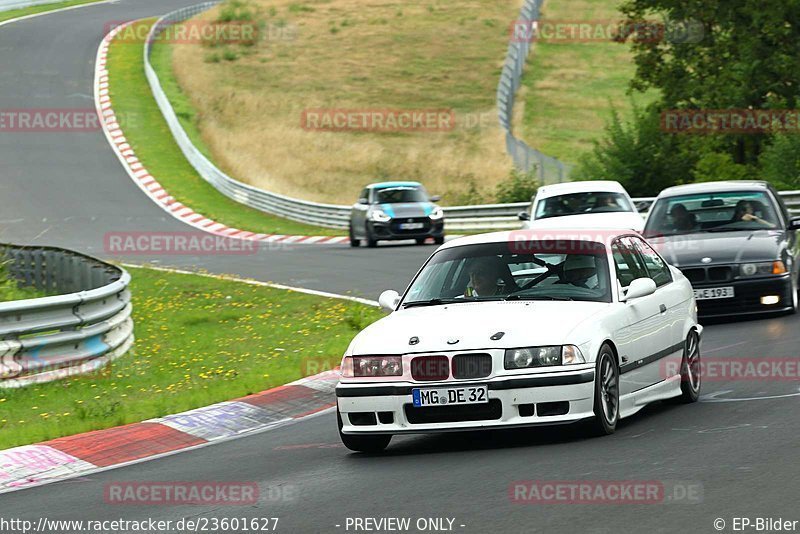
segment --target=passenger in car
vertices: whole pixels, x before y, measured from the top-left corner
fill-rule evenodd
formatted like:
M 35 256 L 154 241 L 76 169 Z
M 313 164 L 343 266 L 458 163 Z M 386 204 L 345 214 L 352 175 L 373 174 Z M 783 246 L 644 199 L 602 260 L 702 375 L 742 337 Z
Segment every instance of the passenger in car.
M 587 289 L 596 289 L 600 286 L 595 257 L 590 255 L 581 255 L 571 254 L 565 260 L 563 265 L 564 279 L 564 283 Z
M 739 200 L 736 205 L 733 218 L 731 222 L 733 223 L 740 222 L 755 222 L 763 226 L 770 228 L 775 228 L 775 224 L 765 220 L 757 216 L 752 202 L 745 200 Z

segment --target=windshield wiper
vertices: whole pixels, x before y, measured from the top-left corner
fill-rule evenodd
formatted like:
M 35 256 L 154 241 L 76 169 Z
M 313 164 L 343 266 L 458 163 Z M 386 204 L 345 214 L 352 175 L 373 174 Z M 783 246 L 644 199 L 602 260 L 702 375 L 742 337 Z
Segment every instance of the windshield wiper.
M 507 301 L 524 300 L 536 301 L 537 300 L 560 301 L 573 301 L 574 299 L 570 297 L 560 297 L 544 295 L 526 295 L 512 294 L 503 299 Z
M 408 302 L 403 304 L 403 308 L 419 307 L 428 306 L 435 306 L 454 303 L 461 302 L 469 301 L 472 299 L 455 299 L 449 298 L 445 299 L 437 298 L 426 300 Z
M 720 232 L 743 231 L 750 231 L 762 229 L 767 229 L 766 227 L 762 227 L 748 228 L 736 227 L 720 226 L 706 229 L 705 231 L 711 233 Z

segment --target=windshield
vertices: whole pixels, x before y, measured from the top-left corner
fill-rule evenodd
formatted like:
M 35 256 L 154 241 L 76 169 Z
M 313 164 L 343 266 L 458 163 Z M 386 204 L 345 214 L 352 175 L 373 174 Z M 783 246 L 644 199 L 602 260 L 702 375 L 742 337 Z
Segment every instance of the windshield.
M 636 211 L 626 196 L 620 193 L 608 192 L 585 192 L 555 196 L 538 201 L 534 218 L 539 219 L 590 213 L 631 212 Z
M 448 248 L 435 254 L 412 284 L 403 303 L 403 307 L 472 301 L 501 300 L 565 300 L 611 302 L 610 282 L 605 247 L 598 243 L 559 240 L 547 241 L 481 244 Z
M 671 197 L 659 199 L 653 207 L 645 228 L 645 236 L 671 235 L 694 233 L 768 229 L 778 227 L 778 220 L 773 204 L 765 192 L 759 191 L 739 191 L 741 192 L 708 193 Z
M 427 194 L 421 188 L 407 187 L 397 187 L 377 190 L 376 195 L 376 203 L 383 204 L 399 203 L 422 202 L 428 202 Z

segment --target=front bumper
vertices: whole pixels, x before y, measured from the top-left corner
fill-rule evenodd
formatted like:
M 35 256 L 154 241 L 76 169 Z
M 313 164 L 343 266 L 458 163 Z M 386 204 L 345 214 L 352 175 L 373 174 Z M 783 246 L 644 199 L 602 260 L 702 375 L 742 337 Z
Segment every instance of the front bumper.
M 790 273 L 770 278 L 763 278 L 748 280 L 738 280 L 727 282 L 706 283 L 693 285 L 694 289 L 733 286 L 735 295 L 733 298 L 704 300 L 697 300 L 698 315 L 705 318 L 784 312 L 792 309 L 792 282 Z M 769 305 L 761 304 L 761 296 L 776 295 L 781 299 L 777 304 Z
M 440 219 L 432 222 L 428 217 L 420 217 L 418 218 L 394 218 L 387 222 L 377 222 L 371 221 L 368 223 L 370 231 L 373 237 L 380 240 L 397 240 L 412 239 L 432 237 L 442 237 L 444 234 L 444 220 Z M 401 229 L 400 225 L 409 222 L 416 223 L 420 223 L 424 226 L 420 229 L 406 230 Z
M 595 372 L 592 366 L 573 371 L 555 373 L 520 375 L 482 380 L 452 381 L 434 383 L 348 384 L 341 383 L 336 387 L 337 405 L 342 417 L 342 432 L 346 434 L 409 434 L 571 423 L 593 417 L 594 382 Z M 411 389 L 455 387 L 486 384 L 490 403 L 454 406 L 444 406 L 417 408 L 413 406 Z

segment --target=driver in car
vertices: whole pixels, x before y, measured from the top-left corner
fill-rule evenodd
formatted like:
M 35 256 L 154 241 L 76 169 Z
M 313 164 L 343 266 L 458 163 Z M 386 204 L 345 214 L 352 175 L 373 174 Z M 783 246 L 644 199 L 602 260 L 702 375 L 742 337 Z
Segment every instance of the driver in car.
M 568 284 L 587 289 L 599 289 L 599 278 L 595 261 L 595 257 L 590 255 L 577 255 L 573 254 L 568 256 L 565 260 L 563 266 L 563 283 Z
M 500 282 L 502 279 L 502 268 L 498 261 L 492 258 L 480 258 L 472 263 L 469 269 L 469 283 L 465 291 L 464 297 L 486 297 L 499 295 L 504 292 L 504 286 Z

